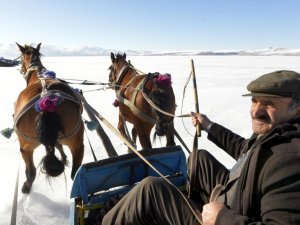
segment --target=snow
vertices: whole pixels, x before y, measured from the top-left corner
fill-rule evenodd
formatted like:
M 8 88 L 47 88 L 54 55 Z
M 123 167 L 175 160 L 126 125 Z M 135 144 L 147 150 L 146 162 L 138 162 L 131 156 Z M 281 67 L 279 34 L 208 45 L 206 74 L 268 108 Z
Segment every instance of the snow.
M 191 58 L 194 60 L 198 89 L 198 94 L 200 111 L 206 114 L 213 121 L 217 122 L 246 137 L 251 136 L 251 129 L 249 112 L 250 98 L 240 96 L 247 92 L 246 86 L 250 81 L 265 73 L 283 69 L 294 70 L 300 72 L 299 56 L 240 56 L 129 56 L 128 58 L 135 67 L 147 73 L 152 72 L 170 73 L 172 76 L 177 105 L 176 115 L 188 113 L 195 110 L 192 82 L 187 85 L 184 99 L 182 104 L 183 90 L 191 70 Z M 0 225 L 10 224 L 11 211 L 16 178 L 20 166 L 18 201 L 17 224 L 28 225 L 63 225 L 69 223 L 69 206 L 72 201 L 69 197 L 72 184 L 70 177 L 70 167 L 66 167 L 65 174 L 53 179 L 47 180 L 45 175 L 38 168 L 35 182 L 29 195 L 22 194 L 20 190 L 22 185 L 25 180 L 24 163 L 19 153 L 19 145 L 15 134 L 10 139 L 0 136 L 0 172 L 1 184 Z M 107 83 L 108 79 L 108 69 L 110 62 L 110 56 L 91 56 L 87 57 L 43 57 L 42 62 L 47 69 L 56 72 L 58 78 L 94 81 Z M 13 126 L 12 118 L 14 103 L 19 93 L 25 86 L 25 82 L 19 71 L 20 67 L 4 68 L 0 66 L 0 99 L 1 105 L 0 130 Z M 111 90 L 99 90 L 102 86 L 71 85 L 83 89 L 87 101 L 105 118 L 116 127 L 119 110 L 112 105 L 116 94 Z M 107 157 L 102 144 L 95 132 L 87 131 L 85 138 L 85 148 L 84 163 L 93 161 L 87 137 L 91 142 L 98 159 Z M 191 123 L 190 118 L 181 119 L 175 117 L 175 128 L 189 147 L 191 147 L 195 130 Z M 207 149 L 229 168 L 235 161 L 225 154 L 213 144 L 206 140 L 206 134 L 202 131 L 202 136 L 199 140 L 199 148 Z M 127 149 L 116 136 L 103 125 L 114 146 L 119 154 L 125 154 Z M 37 167 L 45 152 L 44 147 L 40 147 L 35 151 L 34 158 Z M 157 141 L 154 146 L 159 147 L 165 144 L 163 138 L 161 142 Z M 71 156 L 65 147 L 69 161 Z M 83 118 L 89 119 L 84 113 Z
M 175 50 L 163 51 L 153 51 L 147 50 L 125 49 L 107 49 L 96 46 L 81 46 L 77 47 L 67 48 L 60 46 L 54 45 L 42 44 L 43 52 L 45 56 L 95 56 L 106 56 L 110 54 L 110 52 L 117 52 L 119 51 L 126 52 L 127 55 L 136 56 L 173 56 L 182 56 L 213 55 L 217 55 L 221 56 L 228 55 L 235 56 L 233 55 L 254 56 L 270 56 L 274 55 L 281 56 L 300 56 L 300 48 L 289 49 L 289 48 L 272 47 L 261 49 L 226 49 L 212 50 L 208 49 L 196 50 L 181 50 L 173 51 Z M 19 53 L 15 43 L 9 44 L 0 44 L 0 56 L 7 57 L 17 57 Z M 33 44 L 35 47 L 38 43 Z M 32 44 L 31 42 L 26 44 Z

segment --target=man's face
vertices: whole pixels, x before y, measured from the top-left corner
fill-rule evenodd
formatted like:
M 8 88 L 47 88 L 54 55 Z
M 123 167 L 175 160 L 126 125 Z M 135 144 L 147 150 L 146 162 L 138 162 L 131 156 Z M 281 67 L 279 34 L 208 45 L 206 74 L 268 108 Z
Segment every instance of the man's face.
M 292 102 L 292 98 L 287 98 L 279 97 L 281 98 L 271 97 L 252 97 L 252 103 L 250 112 L 252 120 L 252 128 L 254 133 L 259 134 L 265 134 L 275 127 L 277 125 L 285 122 L 293 118 L 297 115 L 297 111 L 299 111 L 298 107 L 295 109 L 291 110 L 289 107 Z

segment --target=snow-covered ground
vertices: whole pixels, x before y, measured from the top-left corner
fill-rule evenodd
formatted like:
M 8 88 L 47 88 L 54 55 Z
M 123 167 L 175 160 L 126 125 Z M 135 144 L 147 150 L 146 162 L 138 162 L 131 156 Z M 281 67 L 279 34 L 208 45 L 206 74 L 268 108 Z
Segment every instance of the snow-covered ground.
M 176 111 L 177 115 L 194 111 L 194 99 L 192 81 L 187 87 L 184 100 L 182 105 L 183 90 L 191 70 L 191 57 L 194 61 L 197 81 L 200 111 L 208 115 L 210 119 L 229 128 L 243 136 L 248 137 L 251 133 L 249 110 L 250 98 L 240 96 L 247 92 L 246 86 L 249 82 L 262 74 L 282 69 L 293 70 L 300 72 L 300 56 L 295 56 L 129 56 L 128 58 L 134 66 L 146 73 L 151 72 L 171 73 L 178 107 Z M 13 200 L 13 196 L 18 169 L 20 166 L 18 205 L 17 224 L 24 225 L 63 225 L 68 223 L 70 200 L 69 196 L 72 183 L 70 176 L 70 166 L 66 170 L 64 175 L 48 181 L 44 174 L 37 170 L 37 176 L 29 195 L 22 194 L 20 188 L 25 180 L 24 163 L 19 153 L 19 145 L 15 134 L 10 139 L 0 136 L 0 197 L 1 201 L 0 208 L 0 225 L 10 224 L 11 209 Z M 84 80 L 102 82 L 108 82 L 108 69 L 110 62 L 110 56 L 96 56 L 94 57 L 45 57 L 41 59 L 46 68 L 56 72 L 58 78 Z M 14 103 L 19 93 L 25 86 L 25 82 L 19 71 L 20 67 L 6 68 L 0 67 L 0 102 L 2 106 L 0 115 L 0 130 L 13 126 L 12 116 Z M 112 105 L 115 97 L 113 90 L 97 90 L 103 86 L 82 86 L 72 85 L 82 89 L 87 100 L 96 110 L 116 127 L 119 110 Z M 175 127 L 188 146 L 192 147 L 194 128 L 191 124 L 190 118 L 180 119 L 175 117 Z M 229 167 L 235 162 L 215 146 L 206 140 L 206 135 L 204 131 L 199 141 L 199 147 L 210 151 L 222 162 Z M 101 142 L 96 133 L 88 130 L 87 134 L 99 159 L 107 157 Z M 111 132 L 103 124 L 103 126 L 119 154 L 126 154 L 126 146 Z M 86 137 L 85 139 L 85 148 L 84 163 L 93 161 L 91 151 Z M 35 152 L 34 159 L 37 166 L 45 152 L 44 147 L 39 147 Z M 153 144 L 157 147 L 164 145 L 164 139 Z M 69 159 L 72 159 L 67 149 L 65 149 Z M 89 119 L 85 114 L 84 118 Z

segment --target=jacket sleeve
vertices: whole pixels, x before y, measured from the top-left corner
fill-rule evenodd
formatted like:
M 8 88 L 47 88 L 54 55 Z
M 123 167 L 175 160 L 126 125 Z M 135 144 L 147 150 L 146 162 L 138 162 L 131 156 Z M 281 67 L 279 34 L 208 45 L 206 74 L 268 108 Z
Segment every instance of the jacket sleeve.
M 266 162 L 263 166 L 260 176 L 257 183 L 258 189 L 258 196 L 260 199 L 260 219 L 254 219 L 241 215 L 230 209 L 226 208 L 222 209 L 218 215 L 216 225 L 272 225 L 300 225 L 300 168 L 299 164 L 300 160 L 300 156 L 299 152 L 290 153 L 282 152 L 280 155 L 272 156 Z
M 218 146 L 218 147 L 222 149 L 235 159 L 237 160 L 239 156 L 240 156 L 244 146 L 246 144 L 247 140 L 244 138 L 234 133 L 228 129 L 216 123 L 214 123 L 211 128 L 208 134 L 208 139 Z

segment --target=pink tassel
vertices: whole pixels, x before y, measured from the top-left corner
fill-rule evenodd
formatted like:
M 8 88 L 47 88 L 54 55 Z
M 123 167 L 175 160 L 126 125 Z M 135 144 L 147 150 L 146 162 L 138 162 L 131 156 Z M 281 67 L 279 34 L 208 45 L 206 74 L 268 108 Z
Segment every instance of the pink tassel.
M 160 87 L 165 88 L 170 88 L 171 86 L 171 75 L 167 73 L 165 74 L 159 74 L 155 79 L 156 84 Z
M 120 102 L 118 101 L 120 100 L 115 99 L 114 103 L 113 101 L 113 106 L 118 107 Z
M 56 106 L 60 104 L 62 100 L 60 97 L 49 96 L 45 96 L 38 100 L 35 106 L 36 111 L 41 112 L 41 111 L 46 112 L 54 112 L 56 108 Z

